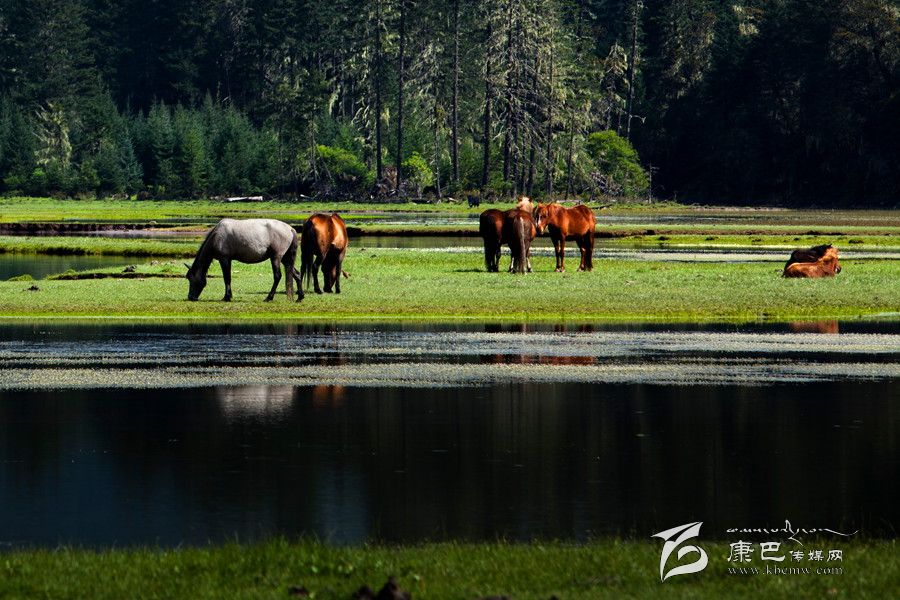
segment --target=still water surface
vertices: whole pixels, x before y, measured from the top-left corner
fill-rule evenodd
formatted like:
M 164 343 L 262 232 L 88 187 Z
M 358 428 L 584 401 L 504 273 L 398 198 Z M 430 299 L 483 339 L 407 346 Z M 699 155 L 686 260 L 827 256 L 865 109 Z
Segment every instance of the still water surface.
M 869 378 L 863 368 L 861 377 L 785 381 L 775 378 L 751 385 L 723 379 L 716 384 L 503 381 L 438 387 L 318 385 L 219 385 L 190 388 L 7 389 L 0 392 L 0 545 L 175 545 L 310 534 L 336 542 L 562 538 L 576 540 L 611 534 L 645 536 L 680 523 L 704 520 L 704 535 L 726 538 L 725 528 L 780 526 L 788 518 L 795 526 L 841 528 L 878 536 L 897 536 L 900 513 L 900 377 Z M 287 370 L 310 347 L 337 360 L 320 364 L 325 372 L 339 362 L 357 365 L 383 360 L 384 354 L 366 347 L 390 341 L 395 364 L 415 373 L 417 353 L 464 367 L 470 361 L 488 368 L 497 355 L 508 369 L 523 351 L 576 370 L 585 358 L 639 362 L 751 363 L 756 360 L 887 365 L 898 363 L 897 322 L 832 324 L 819 333 L 800 332 L 786 325 L 552 327 L 489 326 L 397 327 L 266 326 L 102 327 L 41 325 L 0 327 L 3 362 L 46 374 L 83 354 L 97 360 L 96 368 L 144 368 L 164 354 L 189 366 L 219 342 L 229 350 L 208 362 L 217 369 L 237 369 L 267 345 Z M 466 340 L 468 344 L 442 351 L 445 338 Z M 721 351 L 702 348 L 719 334 Z M 589 349 L 592 342 L 623 347 Z
M 150 259 L 115 256 L 66 256 L 19 254 L 0 254 L 0 281 L 5 281 L 10 278 L 29 273 L 34 279 L 42 279 L 48 275 L 62 273 L 70 269 L 78 271 L 128 265 L 138 262 L 146 262 Z
M 372 540 L 585 538 L 612 533 L 646 535 L 676 523 L 703 520 L 709 536 L 728 527 L 779 525 L 787 518 L 796 525 L 856 529 L 875 535 L 895 535 L 900 512 L 900 411 L 893 383 L 829 383 L 746 388 L 605 385 L 514 385 L 433 390 L 270 386 L 158 391 L 109 390 L 0 393 L 0 540 L 13 544 L 197 544 L 234 538 L 311 534 L 340 543 Z

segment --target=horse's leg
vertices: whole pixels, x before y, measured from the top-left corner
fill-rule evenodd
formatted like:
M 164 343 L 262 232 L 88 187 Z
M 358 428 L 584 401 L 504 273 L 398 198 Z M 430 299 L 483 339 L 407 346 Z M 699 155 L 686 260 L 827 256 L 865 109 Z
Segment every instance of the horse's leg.
M 274 256 L 270 259 L 273 273 L 273 285 L 265 300 L 266 301 L 272 301 L 273 299 L 281 279 L 281 263 L 280 258 Z
M 231 259 L 218 259 L 222 270 L 224 285 L 225 283 L 225 294 L 222 301 L 230 302 L 232 298 L 231 281 Z
M 302 282 L 302 276 L 300 272 L 296 269 L 295 265 L 290 265 L 290 276 L 294 278 L 297 288 L 297 303 L 303 300 L 305 295 Z
M 585 244 L 586 242 L 584 238 L 579 237 L 575 240 L 579 249 L 581 257 L 579 268 L 579 271 L 586 271 L 586 251 Z
M 338 257 L 336 262 L 335 271 L 335 294 L 341 294 L 340 283 L 342 271 L 342 264 L 344 257 L 344 253 L 341 253 Z
M 592 271 L 593 264 L 592 263 L 592 257 L 594 246 L 595 232 L 593 228 L 587 235 L 586 250 L 586 271 Z
M 324 257 L 323 255 L 317 255 L 314 261 L 313 266 L 313 276 L 314 290 L 316 294 L 323 294 L 322 290 L 319 284 L 318 277 L 319 271 L 322 265 Z
M 332 249 L 329 249 L 324 259 L 322 264 L 323 284 L 325 293 L 332 293 L 335 282 L 333 274 L 335 266 L 336 258 Z
M 564 272 L 565 270 L 564 264 L 565 248 L 565 236 L 560 236 L 558 243 L 555 242 L 554 244 L 556 252 L 556 257 L 557 261 L 556 272 Z

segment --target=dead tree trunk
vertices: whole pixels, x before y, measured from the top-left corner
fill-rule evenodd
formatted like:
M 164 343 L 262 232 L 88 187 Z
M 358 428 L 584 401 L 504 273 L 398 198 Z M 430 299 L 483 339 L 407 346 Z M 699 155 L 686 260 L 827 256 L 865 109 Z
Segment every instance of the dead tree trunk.
M 452 179 L 454 185 L 459 185 L 459 149 L 458 116 L 459 74 L 459 0 L 454 0 L 453 5 L 453 24 L 454 32 L 453 67 L 452 112 L 451 143 Z
M 514 76 L 513 53 L 513 0 L 507 0 L 507 70 L 506 93 L 506 112 L 503 154 L 504 163 L 503 166 L 503 176 L 504 182 L 508 182 L 510 177 L 512 132 L 513 118 L 513 88 Z
M 640 13 L 642 8 L 642 0 L 633 0 L 632 12 L 631 35 L 631 42 L 627 76 L 628 82 L 628 92 L 626 108 L 627 115 L 626 126 L 626 139 L 630 139 L 631 125 L 633 114 L 634 84 L 636 67 L 637 49 L 637 38 Z
M 546 96 L 547 107 L 546 140 L 546 145 L 545 158 L 546 162 L 545 171 L 545 192 L 548 199 L 552 198 L 553 190 L 553 178 L 554 164 L 552 147 L 553 141 L 553 115 L 554 55 L 553 37 L 550 37 L 548 75 L 549 86 Z
M 485 92 L 483 126 L 483 139 L 482 137 L 483 151 L 482 184 L 482 196 L 485 192 L 489 183 L 490 157 L 491 109 L 492 100 L 491 67 L 491 59 L 490 44 L 492 37 L 492 25 L 488 23 L 485 45 L 486 50 L 485 55 Z
M 375 103 L 376 170 L 376 181 L 381 181 L 383 173 L 382 162 L 382 143 L 381 120 L 382 110 L 381 87 L 382 75 L 381 71 L 382 61 L 382 50 L 381 35 L 382 23 L 381 0 L 376 0 L 375 46 L 374 60 L 375 64 L 373 70 L 374 75 Z
M 397 140 L 396 165 L 397 173 L 396 190 L 399 195 L 402 178 L 403 144 L 403 126 L 405 66 L 406 26 L 406 0 L 400 0 L 399 46 L 398 69 L 398 95 Z

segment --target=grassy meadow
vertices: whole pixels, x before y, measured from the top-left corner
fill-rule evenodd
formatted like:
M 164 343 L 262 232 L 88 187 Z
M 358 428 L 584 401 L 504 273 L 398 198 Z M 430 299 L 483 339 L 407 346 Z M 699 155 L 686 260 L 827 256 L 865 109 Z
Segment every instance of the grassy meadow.
M 208 285 L 199 302 L 186 302 L 187 288 L 182 261 L 173 259 L 139 263 L 134 273 L 122 273 L 122 267 L 79 275 L 88 279 L 41 280 L 32 291 L 30 282 L 12 281 L 0 282 L 0 318 L 126 318 L 215 320 L 219 321 L 288 319 L 301 320 L 508 320 L 527 321 L 658 320 L 679 321 L 740 320 L 776 320 L 894 316 L 900 311 L 900 260 L 845 260 L 843 273 L 832 279 L 812 280 L 782 279 L 779 263 L 701 263 L 595 259 L 595 269 L 589 273 L 575 271 L 577 261 L 571 252 L 567 262 L 569 272 L 553 273 L 553 257 L 534 256 L 534 274 L 485 273 L 479 252 L 350 248 L 344 266 L 351 278 L 342 280 L 342 295 L 308 293 L 303 303 L 290 303 L 282 292 L 270 304 L 263 301 L 273 279 L 268 262 L 255 265 L 234 264 L 232 285 L 235 297 L 231 303 L 220 302 L 225 290 L 218 264 L 213 262 Z
M 838 566 L 842 573 L 782 575 L 728 573 L 728 543 L 701 543 L 709 556 L 709 566 L 699 574 L 676 576 L 661 584 L 659 577 L 660 542 L 607 540 L 577 545 L 558 543 L 509 544 L 505 543 L 447 543 L 406 546 L 367 546 L 339 547 L 312 541 L 290 543 L 282 540 L 250 545 L 234 544 L 204 548 L 83 550 L 69 548 L 11 551 L 0 556 L 0 597 L 72 599 L 289 598 L 347 599 L 364 584 L 377 592 L 389 576 L 395 576 L 399 586 L 417 599 L 468 599 L 504 596 L 515 600 L 659 598 L 691 599 L 704 598 L 826 598 L 881 599 L 895 596 L 900 575 L 900 550 L 895 542 L 840 542 L 844 557 L 842 563 L 801 563 L 809 568 Z M 751 565 L 765 570 L 765 564 L 756 559 Z

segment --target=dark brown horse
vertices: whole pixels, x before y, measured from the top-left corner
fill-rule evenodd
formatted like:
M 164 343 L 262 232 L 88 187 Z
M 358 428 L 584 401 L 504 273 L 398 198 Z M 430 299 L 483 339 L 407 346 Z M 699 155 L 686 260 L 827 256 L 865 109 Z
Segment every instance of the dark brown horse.
M 533 214 L 536 227 L 539 233 L 543 234 L 548 228 L 554 246 L 556 257 L 556 272 L 564 272 L 565 243 L 567 239 L 574 239 L 581 252 L 581 260 L 579 270 L 591 271 L 596 222 L 593 212 L 586 206 L 580 205 L 569 208 L 564 207 L 556 203 L 544 204 L 540 203 L 534 210 Z
M 532 271 L 530 260 L 530 250 L 531 244 L 536 234 L 536 229 L 532 215 L 529 211 L 516 208 L 505 212 L 502 227 L 502 241 L 510 246 L 511 258 L 509 272 L 523 273 Z
M 810 278 L 833 277 L 842 270 L 838 260 L 838 250 L 832 246 L 828 246 L 821 257 L 814 262 L 799 262 L 789 263 L 783 271 L 783 276 L 789 278 Z
M 498 272 L 502 245 L 502 232 L 504 216 L 503 212 L 497 209 L 488 209 L 481 213 L 480 218 L 479 232 L 483 239 L 484 247 L 485 267 L 488 272 Z
M 342 264 L 345 257 L 349 241 L 345 224 L 341 217 L 335 213 L 328 214 L 318 213 L 309 217 L 303 226 L 300 245 L 301 251 L 301 267 L 300 271 L 308 286 L 311 279 L 316 294 L 322 293 L 318 280 L 318 271 L 322 269 L 324 281 L 324 292 L 331 293 L 333 287 L 335 293 L 340 293 L 340 277 L 343 273 Z M 303 294 L 301 285 L 301 300 Z
M 800 249 L 793 251 L 789 259 L 785 264 L 784 268 L 785 272 L 791 264 L 798 263 L 814 263 L 823 257 L 828 250 L 834 246 L 828 244 L 815 246 L 807 249 Z M 839 265 L 836 272 L 840 272 L 840 267 Z

